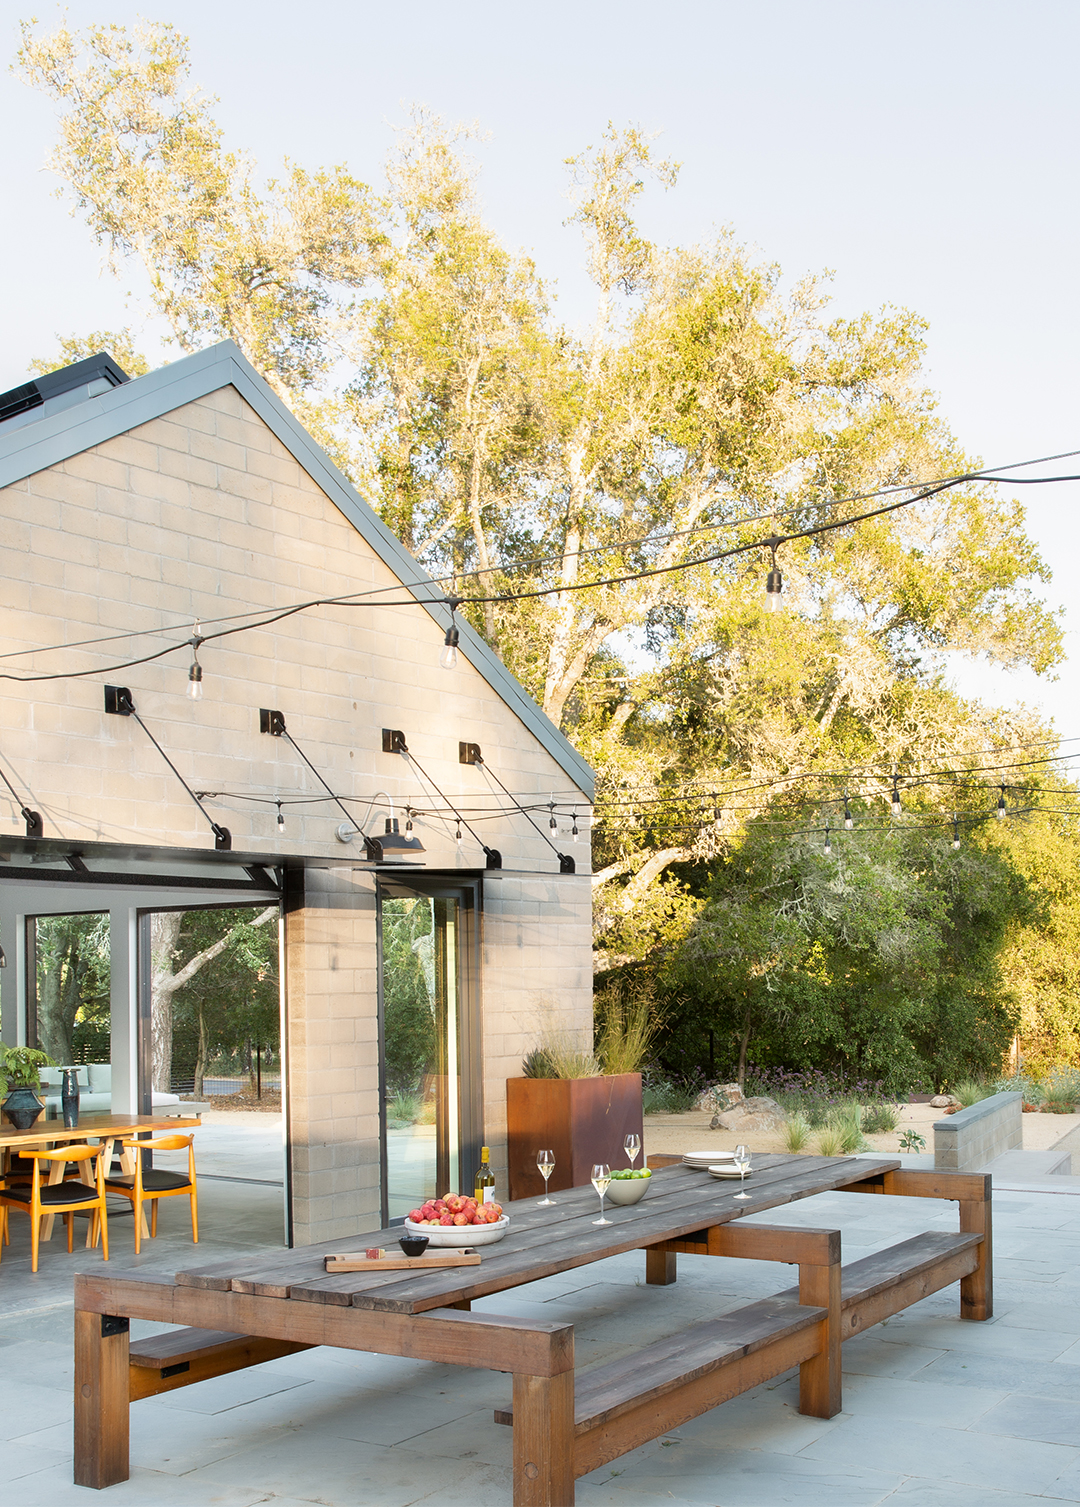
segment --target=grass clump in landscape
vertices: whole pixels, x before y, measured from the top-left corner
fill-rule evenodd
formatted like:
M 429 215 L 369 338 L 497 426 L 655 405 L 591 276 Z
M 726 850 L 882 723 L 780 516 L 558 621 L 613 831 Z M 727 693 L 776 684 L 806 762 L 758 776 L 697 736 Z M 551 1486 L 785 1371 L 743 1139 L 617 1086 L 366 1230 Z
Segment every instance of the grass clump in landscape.
M 664 1077 L 647 1073 L 643 1082 L 643 1109 L 645 1114 L 679 1114 L 688 1112 L 693 1109 L 700 1092 L 699 1084 L 672 1077 Z
M 826 1125 L 819 1131 L 817 1136 L 818 1150 L 821 1155 L 830 1157 L 842 1154 L 841 1136 L 835 1127 L 831 1125 Z
M 605 1073 L 611 1075 L 641 1071 L 648 1060 L 655 1038 L 663 1023 L 648 990 L 641 985 L 633 986 L 620 982 L 607 991 L 600 1015 L 596 1037 L 595 1050 Z
M 970 1078 L 958 1082 L 950 1091 L 954 1097 L 958 1099 L 962 1107 L 969 1107 L 994 1094 L 997 1090 L 992 1086 Z
M 899 1123 L 899 1110 L 896 1105 L 884 1101 L 864 1106 L 862 1118 L 862 1131 L 868 1135 L 889 1133 L 896 1130 Z
M 523 1059 L 522 1068 L 523 1076 L 533 1078 L 576 1079 L 600 1075 L 604 1069 L 593 1052 L 582 1048 L 573 1038 L 561 1032 L 550 1031 L 543 1034 L 539 1043 Z
M 797 1112 L 790 1116 L 784 1127 L 783 1134 L 783 1139 L 786 1150 L 793 1153 L 802 1152 L 810 1142 L 812 1134 L 811 1126 L 805 1117 L 801 1113 Z

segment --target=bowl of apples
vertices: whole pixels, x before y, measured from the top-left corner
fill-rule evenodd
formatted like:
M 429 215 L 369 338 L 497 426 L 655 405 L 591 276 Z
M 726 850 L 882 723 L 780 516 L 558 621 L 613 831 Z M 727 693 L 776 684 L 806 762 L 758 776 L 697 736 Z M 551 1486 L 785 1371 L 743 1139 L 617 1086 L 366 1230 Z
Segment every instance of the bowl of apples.
M 474 1247 L 496 1243 L 506 1235 L 510 1222 L 497 1202 L 478 1204 L 474 1197 L 450 1193 L 446 1198 L 431 1200 L 410 1212 L 403 1225 L 407 1234 L 428 1236 L 430 1247 Z

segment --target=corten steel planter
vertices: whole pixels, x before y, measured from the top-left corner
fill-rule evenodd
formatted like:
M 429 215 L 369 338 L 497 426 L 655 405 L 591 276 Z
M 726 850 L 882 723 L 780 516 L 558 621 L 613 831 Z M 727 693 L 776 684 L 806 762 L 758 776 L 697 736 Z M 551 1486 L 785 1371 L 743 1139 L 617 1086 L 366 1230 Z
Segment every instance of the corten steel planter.
M 551 1192 L 589 1183 L 592 1164 L 605 1161 L 614 1169 L 629 1166 L 622 1144 L 627 1133 L 643 1134 L 642 1080 L 640 1072 L 575 1079 L 512 1078 L 507 1080 L 508 1174 L 511 1200 L 543 1194 L 544 1183 L 535 1163 L 538 1149 L 553 1149 L 556 1163 L 549 1185 Z M 639 1153 L 635 1166 L 643 1166 L 643 1153 Z

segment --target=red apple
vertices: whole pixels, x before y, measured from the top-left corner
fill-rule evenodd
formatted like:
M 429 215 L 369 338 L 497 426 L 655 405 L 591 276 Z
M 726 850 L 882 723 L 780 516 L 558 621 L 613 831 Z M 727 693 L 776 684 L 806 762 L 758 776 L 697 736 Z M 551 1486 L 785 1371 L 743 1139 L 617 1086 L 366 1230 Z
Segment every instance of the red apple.
M 449 1226 L 453 1224 L 454 1220 L 454 1216 L 448 1212 L 440 1214 L 438 1223 L 443 1226 Z

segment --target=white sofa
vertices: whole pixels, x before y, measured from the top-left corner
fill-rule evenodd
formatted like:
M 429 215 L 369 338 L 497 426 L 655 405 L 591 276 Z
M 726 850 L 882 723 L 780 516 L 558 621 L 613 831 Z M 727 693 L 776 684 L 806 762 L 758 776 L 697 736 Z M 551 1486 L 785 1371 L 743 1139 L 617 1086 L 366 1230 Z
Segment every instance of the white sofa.
M 80 1093 L 80 1113 L 108 1113 L 112 1112 L 111 1064 L 90 1064 L 76 1068 Z M 62 1116 L 62 1094 L 63 1068 L 42 1068 L 40 1078 L 47 1119 Z M 182 1103 L 179 1095 L 154 1091 L 152 1095 L 152 1105 L 155 1110 Z

